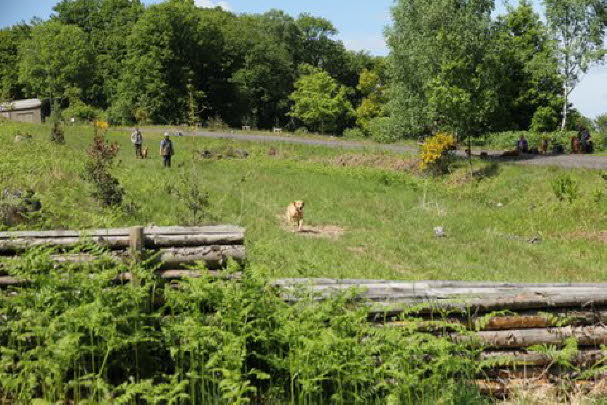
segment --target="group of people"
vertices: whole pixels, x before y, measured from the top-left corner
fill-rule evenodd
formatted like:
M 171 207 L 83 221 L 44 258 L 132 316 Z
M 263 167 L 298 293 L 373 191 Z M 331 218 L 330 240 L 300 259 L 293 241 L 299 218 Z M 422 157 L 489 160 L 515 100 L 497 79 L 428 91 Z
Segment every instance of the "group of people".
M 590 133 L 587 128 L 581 126 L 577 126 L 578 131 L 577 135 L 571 138 L 571 153 L 577 154 L 581 153 L 588 154 L 594 152 L 594 148 Z M 515 145 L 517 153 L 535 153 L 544 154 L 548 153 L 549 142 L 547 138 L 543 138 L 538 148 L 536 149 L 530 149 L 528 140 L 522 134 L 518 140 L 517 140 Z M 553 146 L 553 153 L 564 153 L 563 145 L 556 143 Z
M 175 153 L 175 149 L 169 133 L 168 131 L 164 133 L 164 137 L 160 143 L 160 155 L 163 159 L 163 164 L 165 168 L 171 168 L 171 158 Z M 143 141 L 143 137 L 142 133 L 139 128 L 135 128 L 131 135 L 131 141 L 134 145 L 136 158 L 142 159 L 147 157 L 147 152 L 144 156 Z

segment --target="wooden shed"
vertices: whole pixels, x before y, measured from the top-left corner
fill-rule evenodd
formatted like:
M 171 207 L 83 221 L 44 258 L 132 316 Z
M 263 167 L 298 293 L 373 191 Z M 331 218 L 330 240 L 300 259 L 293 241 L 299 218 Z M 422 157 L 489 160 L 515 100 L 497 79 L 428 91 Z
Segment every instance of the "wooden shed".
M 6 118 L 13 121 L 33 123 L 42 123 L 42 102 L 38 99 L 28 99 L 24 100 L 17 100 L 0 104 L 0 117 Z

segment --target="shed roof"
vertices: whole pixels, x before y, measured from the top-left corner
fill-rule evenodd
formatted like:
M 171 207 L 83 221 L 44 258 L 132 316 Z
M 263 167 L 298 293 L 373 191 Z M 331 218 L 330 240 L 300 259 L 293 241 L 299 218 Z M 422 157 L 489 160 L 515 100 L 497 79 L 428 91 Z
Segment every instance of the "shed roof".
M 33 109 L 41 107 L 42 103 L 40 99 L 25 99 L 23 100 L 17 100 L 4 103 L 0 104 L 0 111 L 17 111 L 22 110 Z

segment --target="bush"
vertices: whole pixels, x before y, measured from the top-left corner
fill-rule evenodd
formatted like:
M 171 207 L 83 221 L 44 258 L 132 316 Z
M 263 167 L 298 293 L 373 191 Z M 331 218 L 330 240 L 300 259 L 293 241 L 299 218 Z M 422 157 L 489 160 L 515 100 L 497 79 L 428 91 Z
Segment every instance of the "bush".
M 296 129 L 294 133 L 297 135 L 305 135 L 309 134 L 309 130 L 305 127 L 300 127 Z
M 70 120 L 70 122 L 73 117 L 76 121 L 83 122 L 91 122 L 95 120 L 106 118 L 102 110 L 93 107 L 85 104 L 81 102 L 75 102 L 69 107 L 63 111 L 63 116 Z
M 456 140 L 454 135 L 447 133 L 438 133 L 436 135 L 426 139 L 422 147 L 420 159 L 420 168 L 431 172 L 435 174 L 443 174 L 449 172 L 452 159 L 452 155 L 450 153 L 456 145 Z
M 104 256 L 89 264 L 68 264 L 60 271 L 51 259 L 52 251 L 37 249 L 12 262 L 8 274 L 31 281 L 12 297 L 0 290 L 1 325 L 0 398 L 11 403 L 99 403 L 218 404 L 273 403 L 314 404 L 328 403 L 351 404 L 471 404 L 485 402 L 471 385 L 479 367 L 475 362 L 477 351 L 443 337 L 417 332 L 413 319 L 405 318 L 410 327 L 379 328 L 368 323 L 366 309 L 356 305 L 356 294 L 352 291 L 318 302 L 301 290 L 293 292 L 301 299 L 291 305 L 285 303 L 271 284 L 260 276 L 258 269 L 247 269 L 240 281 L 224 277 L 212 278 L 201 272 L 201 277 L 182 280 L 176 289 L 154 277 L 154 270 L 134 263 L 127 269 L 139 282 L 127 284 L 112 282 L 126 268 L 114 265 Z
M 552 188 L 554 193 L 556 197 L 559 201 L 567 201 L 571 203 L 577 199 L 579 192 L 579 185 L 571 176 L 567 174 L 563 174 L 555 178 L 552 182 Z
M 208 119 L 207 124 L 207 129 L 211 131 L 225 131 L 225 130 L 229 129 L 229 127 L 221 117 L 217 115 Z
M 396 141 L 402 137 L 397 128 L 394 124 L 393 120 L 389 117 L 379 117 L 374 119 L 369 122 L 369 129 L 370 137 L 377 142 L 384 143 L 392 143 Z
M 488 149 L 505 150 L 511 150 L 515 148 L 517 140 L 523 135 L 528 140 L 530 149 L 539 148 L 542 140 L 547 138 L 552 146 L 558 144 L 562 145 L 567 152 L 571 152 L 571 138 L 578 135 L 576 131 L 569 131 L 547 132 L 546 133 L 522 131 L 509 131 L 507 132 L 493 133 L 488 135 L 484 144 Z M 595 149 L 600 149 L 603 145 L 603 141 L 596 136 L 592 136 L 595 143 Z M 475 144 L 481 144 L 480 139 Z
M 119 149 L 117 143 L 108 144 L 105 139 L 104 134 L 96 129 L 91 146 L 88 151 L 89 160 L 86 162 L 83 178 L 95 185 L 95 190 L 93 196 L 99 200 L 103 206 L 108 207 L 121 205 L 123 201 L 124 190 L 120 185 L 118 180 L 108 171 Z
M 351 139 L 358 139 L 366 137 L 366 135 L 363 131 L 363 130 L 357 127 L 353 128 L 349 128 L 343 131 L 343 137 Z
M 559 120 L 559 116 L 553 108 L 544 106 L 537 109 L 532 118 L 531 130 L 537 132 L 548 132 L 556 130 L 558 128 Z

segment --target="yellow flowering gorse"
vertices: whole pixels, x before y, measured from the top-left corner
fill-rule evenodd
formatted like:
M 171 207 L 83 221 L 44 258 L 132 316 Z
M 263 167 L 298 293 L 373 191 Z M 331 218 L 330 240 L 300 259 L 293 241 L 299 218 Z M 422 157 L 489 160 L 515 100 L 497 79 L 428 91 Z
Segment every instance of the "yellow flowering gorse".
M 93 124 L 93 126 L 99 129 L 103 130 L 107 130 L 109 126 L 108 122 L 106 121 L 94 121 Z
M 447 152 L 453 148 L 456 144 L 456 139 L 452 134 L 446 133 L 439 133 L 427 139 L 422 146 L 422 149 L 420 159 L 420 168 L 423 170 L 435 165 L 439 165 L 446 157 Z

